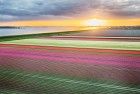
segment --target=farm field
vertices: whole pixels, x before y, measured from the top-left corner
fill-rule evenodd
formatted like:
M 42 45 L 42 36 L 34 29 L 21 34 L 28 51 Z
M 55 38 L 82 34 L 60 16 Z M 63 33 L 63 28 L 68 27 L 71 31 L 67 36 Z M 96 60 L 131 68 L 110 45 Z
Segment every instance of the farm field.
M 8 82 L 3 79 L 0 84 L 2 84 L 2 88 L 8 88 L 13 91 L 4 90 L 0 92 L 18 92 L 23 93 L 29 92 L 33 94 L 36 92 L 40 92 L 45 93 L 54 91 L 53 93 L 57 92 L 64 91 L 63 94 L 68 94 L 72 91 L 74 94 L 79 93 L 87 94 L 92 94 L 92 92 L 104 94 L 110 93 L 117 94 L 127 94 L 129 91 L 132 94 L 136 94 L 140 93 L 139 85 L 140 83 L 140 70 L 139 72 L 140 66 L 140 41 L 139 37 L 135 36 L 120 36 L 122 37 L 114 36 L 91 36 L 92 31 L 82 31 L 75 33 L 67 33 L 59 35 L 43 36 L 38 36 L 31 38 L 32 37 L 26 38 L 11 39 L 6 40 L 1 38 L 0 45 L 0 74 L 1 72 L 0 78 L 5 78 Z M 3 86 L 6 82 L 7 86 Z M 33 83 L 37 83 L 33 86 L 32 88 Z M 45 87 L 50 88 L 45 90 Z M 15 86 L 11 86 L 13 83 Z M 16 88 L 19 86 L 20 84 L 20 88 Z M 21 83 L 17 85 L 16 83 Z M 23 92 L 21 91 L 26 90 Z

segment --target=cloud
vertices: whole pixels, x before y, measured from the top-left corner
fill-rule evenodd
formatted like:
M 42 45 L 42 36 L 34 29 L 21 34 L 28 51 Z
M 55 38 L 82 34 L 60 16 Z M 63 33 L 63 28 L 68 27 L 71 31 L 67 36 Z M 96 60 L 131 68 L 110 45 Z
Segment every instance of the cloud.
M 103 5 L 102 9 L 103 7 L 104 11 L 109 13 L 115 16 L 126 17 L 140 17 L 140 0 L 114 0 L 111 2 L 108 0 L 108 3 L 107 0 L 103 0 L 107 2 L 105 3 L 107 4 Z
M 94 13 L 92 14 L 96 13 L 97 10 L 102 10 L 107 13 L 113 16 L 124 17 L 140 17 L 140 0 L 0 0 L 0 21 L 18 20 L 35 19 L 57 19 L 62 18 L 66 19 L 79 16 L 84 14 L 88 14 L 88 11 L 92 11 Z

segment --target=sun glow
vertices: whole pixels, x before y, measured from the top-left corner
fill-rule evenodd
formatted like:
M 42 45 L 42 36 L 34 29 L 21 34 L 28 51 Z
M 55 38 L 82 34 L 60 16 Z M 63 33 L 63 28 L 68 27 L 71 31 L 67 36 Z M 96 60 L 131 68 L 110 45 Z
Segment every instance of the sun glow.
M 74 20 L 76 19 L 70 20 L 72 19 L 68 20 L 30 20 L 16 21 L 12 21 L 0 22 L 0 26 L 83 26 L 90 27 L 94 28 L 92 27 L 105 26 L 140 26 L 140 19 L 104 19 L 106 18 L 102 19 L 96 19 L 98 18 L 93 19 L 83 18 L 85 19 L 80 19 Z
M 105 20 L 95 19 L 91 19 L 84 22 L 86 23 L 83 23 L 87 26 L 102 26 L 106 24 L 106 21 Z

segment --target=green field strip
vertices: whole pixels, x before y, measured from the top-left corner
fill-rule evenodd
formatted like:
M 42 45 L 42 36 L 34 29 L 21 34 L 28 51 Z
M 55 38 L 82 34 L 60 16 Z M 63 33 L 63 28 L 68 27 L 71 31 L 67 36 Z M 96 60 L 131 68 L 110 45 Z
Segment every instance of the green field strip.
M 0 89 L 0 94 L 28 94 L 26 93 L 25 93 L 14 90 L 2 89 Z
M 73 34 L 78 32 L 82 32 L 86 30 L 79 30 L 77 31 L 66 31 L 58 32 L 46 33 L 32 34 L 16 35 L 14 36 L 15 35 L 9 36 L 0 36 L 0 42 L 13 40 L 17 40 L 24 39 L 34 38 L 38 37 L 36 38 L 41 37 L 55 36 L 60 36 L 69 34 Z
M 12 86 L 9 90 L 11 90 L 11 89 L 17 91 L 24 90 L 25 93 L 26 94 L 39 94 L 38 92 L 40 92 L 40 94 L 138 94 L 140 93 L 140 88 L 138 87 L 134 87 L 124 86 L 112 84 L 101 83 L 98 81 L 86 81 L 73 79 L 69 79 L 64 77 L 51 76 L 51 75 L 35 73 L 31 73 L 20 71 L 4 69 L 0 69 L 0 80 L 2 80 L 0 83 L 5 80 L 5 84 L 6 82 L 15 84 L 13 88 Z M 19 93 L 14 93 L 17 94 L 21 94 Z M 8 93 L 8 90 L 4 90 L 7 91 Z M 23 94 L 25 94 L 24 93 L 20 93 Z M 8 89 L 7 87 L 6 89 Z M 12 92 L 14 91 L 10 91 Z M 5 94 L 7 94 L 6 92 Z M 9 92 L 8 94 L 10 94 Z
M 2 44 L 10 44 L 25 45 L 29 45 L 44 46 L 50 46 L 65 47 L 69 47 L 84 48 L 91 48 L 106 49 L 126 50 L 140 50 L 140 42 L 127 42 L 111 41 L 94 41 L 78 40 L 65 40 L 49 39 L 37 39 L 34 38 L 30 39 L 25 39 L 19 40 L 15 40 L 0 42 Z

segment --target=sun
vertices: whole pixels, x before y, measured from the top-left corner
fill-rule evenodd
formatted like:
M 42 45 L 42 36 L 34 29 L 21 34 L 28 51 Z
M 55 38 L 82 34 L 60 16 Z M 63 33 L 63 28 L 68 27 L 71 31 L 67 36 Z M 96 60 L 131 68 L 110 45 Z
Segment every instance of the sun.
M 105 25 L 106 21 L 105 20 L 97 19 L 89 19 L 91 20 L 87 20 L 83 23 L 87 26 L 101 26 Z

